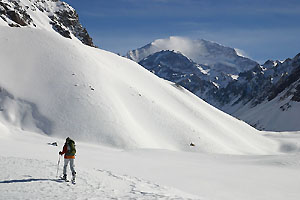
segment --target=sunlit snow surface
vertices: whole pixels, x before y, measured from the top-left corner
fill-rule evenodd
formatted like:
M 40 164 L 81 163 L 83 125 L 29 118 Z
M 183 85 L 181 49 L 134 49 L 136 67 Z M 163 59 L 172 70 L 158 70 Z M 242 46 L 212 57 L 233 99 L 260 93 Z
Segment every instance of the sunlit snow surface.
M 0 144 L 0 199 L 79 199 L 187 199 L 258 200 L 272 199 L 277 200 L 297 200 L 300 196 L 300 174 L 299 170 L 300 164 L 300 133 L 266 133 L 270 138 L 280 141 L 282 152 L 274 155 L 245 155 L 241 156 L 233 155 L 209 154 L 148 149 L 132 150 L 125 151 L 78 142 L 76 143 L 77 151 L 76 161 L 77 179 L 76 185 L 59 181 L 56 176 L 58 159 L 58 152 L 62 148 L 64 140 L 18 130 L 11 127 L 7 129 L 1 125 Z M 60 162 L 58 175 L 62 174 L 62 161 Z M 55 141 L 59 143 L 57 147 L 47 144 Z M 67 174 L 70 178 L 70 170 Z
M 52 136 L 62 137 L 71 136 L 76 140 L 85 141 L 126 149 L 137 148 L 152 148 L 191 151 L 188 144 L 195 143 L 198 148 L 192 149 L 192 151 L 215 153 L 246 154 L 269 154 L 277 151 L 278 147 L 277 143 L 260 135 L 260 133 L 245 123 L 234 118 L 216 109 L 182 88 L 157 77 L 134 62 L 111 53 L 84 45 L 77 40 L 65 39 L 55 32 L 29 28 L 22 28 L 16 29 L 5 27 L 0 27 L 0 56 L 1 64 L 0 85 L 1 89 L 0 96 L 0 120 L 7 125 L 13 125 L 25 130 L 45 133 Z

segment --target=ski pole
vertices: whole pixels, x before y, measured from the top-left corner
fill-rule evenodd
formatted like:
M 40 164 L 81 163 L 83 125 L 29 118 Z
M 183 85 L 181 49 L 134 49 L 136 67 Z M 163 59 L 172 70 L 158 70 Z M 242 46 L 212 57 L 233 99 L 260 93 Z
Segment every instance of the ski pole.
M 58 175 L 60 160 L 61 156 L 59 154 L 59 158 L 57 168 L 57 172 L 56 177 L 57 179 Z

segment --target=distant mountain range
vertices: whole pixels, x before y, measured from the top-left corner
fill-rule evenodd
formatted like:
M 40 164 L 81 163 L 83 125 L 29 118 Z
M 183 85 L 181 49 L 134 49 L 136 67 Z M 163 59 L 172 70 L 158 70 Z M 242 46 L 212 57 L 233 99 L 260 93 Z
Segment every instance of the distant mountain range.
M 262 65 L 248 58 L 241 56 L 232 48 L 223 46 L 213 42 L 202 40 L 192 40 L 180 37 L 169 37 L 171 38 L 157 40 L 145 46 L 127 53 L 126 57 L 135 61 L 151 72 L 164 79 L 174 82 L 178 85 L 182 86 L 189 90 L 212 105 L 240 119 L 261 130 L 282 131 L 291 131 L 300 130 L 300 125 L 298 121 L 300 110 L 300 65 L 299 54 L 292 59 L 287 59 L 284 61 L 273 61 L 269 60 Z

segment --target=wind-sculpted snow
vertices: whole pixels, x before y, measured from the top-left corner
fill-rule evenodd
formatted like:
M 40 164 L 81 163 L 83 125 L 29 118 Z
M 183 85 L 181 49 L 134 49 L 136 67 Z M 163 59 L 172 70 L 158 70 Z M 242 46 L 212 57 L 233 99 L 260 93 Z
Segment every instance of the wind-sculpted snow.
M 15 126 L 19 127 L 24 130 L 30 131 L 43 132 L 47 134 L 51 134 L 51 122 L 47 118 L 40 114 L 39 110 L 35 104 L 21 99 L 16 98 L 6 90 L 0 87 L 0 119 L 7 124 L 12 124 Z
M 62 137 L 71 136 L 76 140 L 87 141 L 122 148 L 155 148 L 176 150 L 239 154 L 263 154 L 277 151 L 278 144 L 260 135 L 260 133 L 243 122 L 235 119 L 214 108 L 187 91 L 157 77 L 134 62 L 111 53 L 86 46 L 75 40 L 70 40 L 52 32 L 36 29 L 17 29 L 6 27 L 0 27 L 0 56 L 1 64 L 0 85 L 15 97 L 33 103 L 41 115 L 51 122 L 51 132 L 46 134 Z M 194 143 L 196 147 L 190 148 L 189 143 Z

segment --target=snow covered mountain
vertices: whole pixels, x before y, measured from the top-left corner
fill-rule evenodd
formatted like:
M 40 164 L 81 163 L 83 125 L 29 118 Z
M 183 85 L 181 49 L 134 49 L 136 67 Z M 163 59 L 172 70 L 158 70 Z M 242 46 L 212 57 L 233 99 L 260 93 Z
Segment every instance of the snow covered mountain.
M 222 102 L 219 106 L 227 112 L 239 118 L 260 129 L 279 131 L 289 131 L 300 130 L 300 126 L 298 121 L 300 108 L 300 53 L 292 59 L 287 59 L 283 62 L 270 60 L 261 66 L 258 66 L 247 72 L 241 73 L 237 81 L 231 83 L 225 88 L 221 89 L 217 95 L 224 97 L 218 102 Z
M 52 29 L 51 20 L 42 10 L 28 11 L 30 17 L 33 21 L 30 26 L 20 27 L 8 26 L 12 22 L 7 18 L 0 18 L 0 58 L 1 62 L 0 87 L 0 123 L 9 128 L 15 127 L 23 130 L 44 133 L 51 136 L 63 137 L 70 136 L 79 141 L 87 141 L 120 148 L 155 148 L 216 153 L 247 154 L 263 154 L 277 151 L 278 143 L 261 136 L 259 132 L 248 125 L 214 108 L 181 87 L 157 77 L 132 61 L 109 52 L 83 45 L 77 38 L 70 39 L 62 36 Z M 45 5 L 49 5 L 53 11 L 59 10 L 62 5 L 72 10 L 69 6 L 59 1 L 32 1 L 22 0 L 15 3 L 31 8 L 41 2 Z M 190 148 L 190 143 L 195 143 L 195 148 Z M 36 27 L 32 24 L 36 22 Z M 44 26 L 39 26 L 42 22 Z
M 186 38 L 173 36 L 166 39 L 159 39 L 138 49 L 130 51 L 127 53 L 126 57 L 138 62 L 144 59 L 150 55 L 164 50 L 168 50 L 172 51 L 179 52 L 190 59 L 197 63 L 197 64 L 210 66 L 211 70 L 224 73 L 233 75 L 243 71 L 249 70 L 257 64 L 256 62 L 244 57 L 238 55 L 238 53 L 233 48 L 223 46 L 219 44 L 201 39 L 202 40 L 193 40 Z
M 57 32 L 63 36 L 70 39 L 74 37 L 78 38 L 83 43 L 90 46 L 95 46 L 92 41 L 92 39 L 89 35 L 85 28 L 83 28 L 79 21 L 79 17 L 74 9 L 66 3 L 59 0 L 1 0 L 0 5 L 0 18 L 3 20 L 0 20 L 1 25 L 13 27 L 28 27 L 40 29 L 53 30 Z
M 222 79 L 220 78 L 218 79 L 214 78 L 213 80 L 209 74 L 210 70 L 210 66 L 200 65 L 194 62 L 190 59 L 178 52 L 170 51 L 162 51 L 153 54 L 140 61 L 139 63 L 148 70 L 160 77 L 173 82 L 187 89 L 203 99 L 211 93 L 215 92 L 217 89 L 219 81 L 225 82 L 225 81 L 229 82 L 232 77 L 224 75 Z
M 139 62 L 142 66 L 158 76 L 162 78 L 173 82 L 184 87 L 212 105 L 236 117 L 245 121 L 255 127 L 262 130 L 283 131 L 291 131 L 300 130 L 300 127 L 297 121 L 299 109 L 298 102 L 298 90 L 299 72 L 297 71 L 299 64 L 299 55 L 292 59 L 288 59 L 284 62 L 276 61 L 267 61 L 262 67 L 257 63 L 246 58 L 238 55 L 234 49 L 203 40 L 198 40 L 194 41 L 176 37 L 170 37 L 169 39 L 157 40 L 139 49 L 131 51 L 127 54 L 128 58 Z M 272 113 L 277 113 L 273 115 L 267 114 L 274 108 Z M 271 101 L 274 99 L 280 99 L 280 101 Z M 285 95 L 279 94 L 285 91 Z M 286 98 L 292 98 L 287 102 Z
M 127 53 L 126 57 L 135 61 L 153 73 L 160 77 L 173 82 L 184 87 L 209 103 L 216 106 L 215 99 L 215 93 L 221 88 L 225 88 L 228 84 L 230 82 L 237 79 L 239 73 L 249 70 L 258 65 L 258 63 L 247 58 L 241 56 L 232 48 L 226 47 L 219 44 L 203 40 L 191 40 L 187 38 L 177 37 L 171 37 L 167 39 L 160 39 L 136 50 L 130 51 Z

